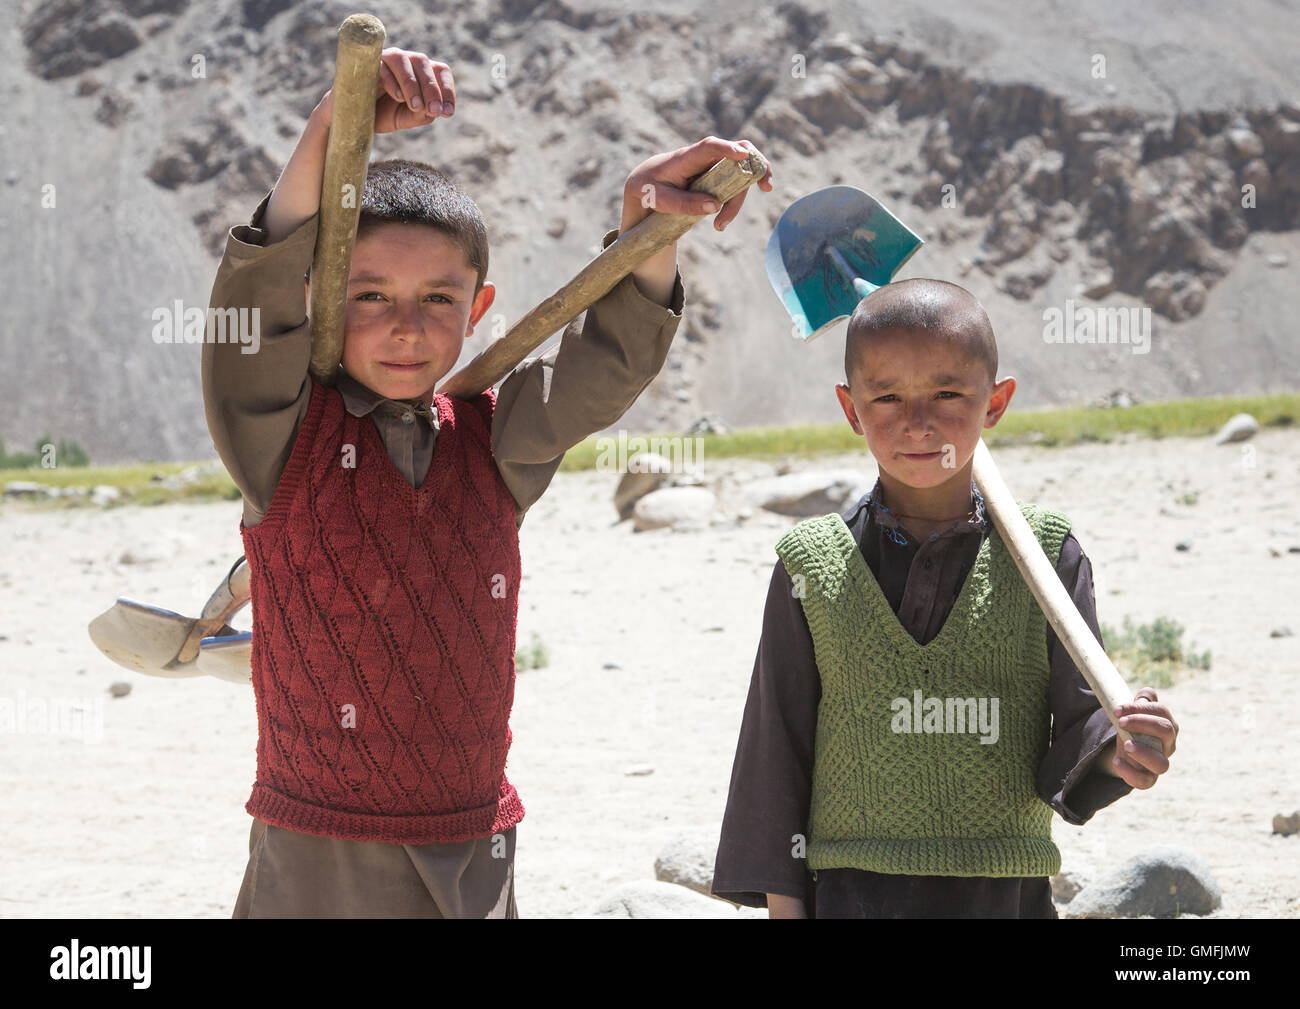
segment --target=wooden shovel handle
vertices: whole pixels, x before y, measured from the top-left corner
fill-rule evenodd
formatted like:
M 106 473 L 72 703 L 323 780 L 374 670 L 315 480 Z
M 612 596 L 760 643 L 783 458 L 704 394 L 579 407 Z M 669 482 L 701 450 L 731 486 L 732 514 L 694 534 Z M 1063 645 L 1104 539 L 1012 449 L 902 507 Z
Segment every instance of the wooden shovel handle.
M 334 385 L 343 349 L 347 283 L 373 135 L 375 108 L 378 95 L 380 59 L 386 35 L 383 24 L 371 14 L 356 14 L 345 19 L 339 29 L 336 67 L 332 92 L 331 121 L 323 173 L 317 236 L 310 276 L 311 374 L 324 385 Z
M 507 376 L 525 357 L 603 296 L 652 255 L 675 242 L 702 218 L 698 215 L 655 213 L 624 233 L 558 291 L 518 320 L 506 333 L 443 383 L 437 392 L 459 398 L 473 398 Z M 767 161 L 756 152 L 739 161 L 724 158 L 703 173 L 688 187 L 692 191 L 709 193 L 721 206 L 766 174 Z
M 194 621 L 186 640 L 168 668 L 184 665 L 193 661 L 197 656 L 201 646 L 201 639 L 216 633 L 224 626 L 233 614 L 249 603 L 251 596 L 251 571 L 245 559 L 241 558 L 222 581 L 205 604 L 199 618 Z
M 1162 742 L 1155 737 L 1131 734 L 1120 726 L 1113 712 L 1115 707 L 1132 702 L 1132 692 L 1087 625 L 1043 550 L 997 468 L 982 439 L 976 447 L 972 470 L 973 478 L 983 497 L 988 511 L 1024 580 L 1059 639 L 1065 647 L 1115 727 L 1121 745 L 1130 738 L 1163 754 Z

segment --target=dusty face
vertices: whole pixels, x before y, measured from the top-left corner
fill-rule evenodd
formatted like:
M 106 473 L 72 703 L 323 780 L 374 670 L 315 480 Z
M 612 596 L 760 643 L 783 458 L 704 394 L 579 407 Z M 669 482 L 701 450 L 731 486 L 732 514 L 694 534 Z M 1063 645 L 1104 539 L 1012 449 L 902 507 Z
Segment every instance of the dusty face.
M 348 374 L 387 399 L 431 401 L 434 386 L 453 368 L 462 347 L 494 299 L 494 285 L 486 281 L 476 298 L 473 291 L 478 276 L 460 247 L 441 231 L 422 225 L 390 223 L 376 227 L 355 243 L 349 278 L 342 363 Z
M 900 331 L 880 334 L 866 345 L 850 385 L 836 386 L 841 405 L 855 432 L 864 436 L 887 484 L 891 479 L 912 488 L 933 488 L 945 483 L 967 469 L 983 428 L 994 424 L 1005 409 L 1014 388 L 1014 378 L 991 384 L 984 364 L 954 348 L 951 342 L 922 331 Z

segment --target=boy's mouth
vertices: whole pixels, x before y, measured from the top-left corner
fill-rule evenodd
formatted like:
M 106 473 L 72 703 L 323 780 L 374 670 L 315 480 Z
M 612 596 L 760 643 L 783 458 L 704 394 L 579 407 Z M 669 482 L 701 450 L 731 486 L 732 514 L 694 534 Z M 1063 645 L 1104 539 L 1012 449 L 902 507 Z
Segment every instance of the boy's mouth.
M 426 366 L 429 362 L 423 361 L 418 362 L 378 362 L 384 367 L 400 373 L 406 373 L 418 371 Z
M 940 451 L 925 453 L 901 453 L 903 457 L 911 461 L 921 462 L 939 458 L 942 454 Z

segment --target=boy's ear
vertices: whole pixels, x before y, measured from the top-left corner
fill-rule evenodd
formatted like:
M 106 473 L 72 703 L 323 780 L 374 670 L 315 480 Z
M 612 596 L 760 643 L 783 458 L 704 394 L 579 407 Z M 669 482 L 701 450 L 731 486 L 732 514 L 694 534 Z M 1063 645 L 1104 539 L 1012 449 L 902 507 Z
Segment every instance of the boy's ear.
M 1008 376 L 993 385 L 983 427 L 991 428 L 996 425 L 1008 407 L 1016 388 L 1016 381 L 1014 377 Z
M 475 325 L 481 320 L 494 301 L 495 295 L 495 286 L 491 281 L 486 281 L 475 296 L 471 309 L 470 319 L 466 334 L 466 339 L 473 335 Z
M 840 382 L 835 388 L 841 407 L 855 434 L 864 435 L 852 398 L 849 385 Z

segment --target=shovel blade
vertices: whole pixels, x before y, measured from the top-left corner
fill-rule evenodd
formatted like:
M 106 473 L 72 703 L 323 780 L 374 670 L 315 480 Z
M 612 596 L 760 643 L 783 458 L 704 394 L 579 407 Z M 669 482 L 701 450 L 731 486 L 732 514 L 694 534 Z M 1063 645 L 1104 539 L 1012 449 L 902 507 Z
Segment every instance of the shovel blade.
M 174 678 L 201 675 L 193 663 L 170 667 L 193 627 L 194 620 L 168 610 L 119 596 L 113 606 L 92 621 L 88 628 L 91 639 L 104 655 L 119 665 L 146 674 Z
M 771 285 L 794 323 L 793 336 L 806 343 L 853 313 L 863 297 L 887 283 L 924 242 L 868 193 L 851 186 L 833 186 L 816 191 L 794 202 L 780 218 L 767 244 L 766 269 Z
M 251 631 L 220 636 L 205 637 L 201 641 L 196 665 L 203 674 L 231 682 L 247 685 L 251 684 Z

